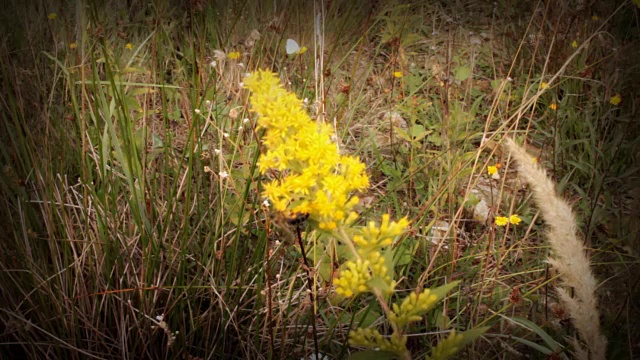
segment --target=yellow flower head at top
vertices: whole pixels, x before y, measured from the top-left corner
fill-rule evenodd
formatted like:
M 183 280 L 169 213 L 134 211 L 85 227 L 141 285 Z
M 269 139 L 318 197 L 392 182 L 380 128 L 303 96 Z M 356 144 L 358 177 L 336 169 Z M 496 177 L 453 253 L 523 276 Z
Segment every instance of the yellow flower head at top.
M 615 106 L 619 105 L 622 100 L 622 99 L 620 95 L 621 94 L 617 94 L 612 97 L 611 97 L 609 102 L 613 105 Z
M 498 226 L 505 226 L 509 223 L 514 224 L 512 225 L 517 225 L 523 220 L 517 215 L 514 214 L 508 217 L 502 216 L 497 216 L 495 219 L 495 224 Z
M 578 46 L 577 40 L 576 42 L 575 40 L 571 43 L 571 47 L 573 48 L 577 48 Z
M 556 109 L 557 111 L 557 104 L 555 103 L 551 103 L 549 106 L 550 109 L 555 111 Z
M 125 47 L 127 50 L 131 50 L 133 49 L 133 45 L 131 43 L 127 43 L 125 46 Z
M 236 60 L 240 58 L 241 57 L 241 53 L 236 51 L 228 53 L 228 57 L 232 60 Z
M 545 89 L 549 88 L 549 84 L 546 82 L 541 82 L 540 87 L 541 89 Z
M 395 78 L 399 78 L 403 77 L 403 73 L 400 71 L 395 71 L 393 74 L 393 75 Z
M 47 14 L 47 18 L 50 20 L 55 20 L 57 18 L 57 14 L 54 12 Z
M 498 171 L 498 167 L 494 165 L 490 166 L 488 166 L 487 169 L 488 175 L 493 175 L 497 173 Z
M 514 214 L 509 217 L 509 222 L 514 225 L 518 225 L 522 220 L 519 216 Z
M 497 216 L 495 219 L 495 224 L 498 226 L 506 226 L 508 222 L 508 218 L 503 216 Z
M 284 176 L 280 179 L 264 184 L 263 196 L 269 199 L 275 209 L 289 216 L 299 213 L 309 214 L 310 219 L 317 222 L 320 229 L 334 230 L 339 223 L 346 222 L 352 209 L 360 200 L 355 196 L 351 196 L 352 192 L 367 189 L 370 182 L 365 171 L 366 167 L 358 158 L 340 155 L 336 146 L 331 140 L 333 130 L 330 125 L 324 124 L 316 125 L 305 111 L 301 100 L 292 93 L 284 89 L 276 75 L 268 71 L 257 71 L 247 76 L 244 80 L 245 87 L 251 91 L 251 110 L 259 115 L 258 126 L 267 130 L 262 139 L 267 151 L 259 157 L 259 171 L 264 174 L 269 169 L 279 170 Z

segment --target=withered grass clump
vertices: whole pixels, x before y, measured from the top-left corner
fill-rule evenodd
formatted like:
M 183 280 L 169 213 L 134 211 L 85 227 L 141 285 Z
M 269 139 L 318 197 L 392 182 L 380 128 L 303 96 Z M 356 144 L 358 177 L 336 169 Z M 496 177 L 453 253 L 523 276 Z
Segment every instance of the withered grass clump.
M 568 203 L 556 193 L 554 183 L 546 176 L 546 172 L 538 167 L 527 152 L 512 140 L 507 138 L 503 143 L 519 165 L 519 172 L 522 177 L 530 186 L 533 192 L 535 200 L 540 209 L 543 218 L 549 226 L 547 234 L 552 251 L 548 261 L 559 273 L 562 280 L 562 286 L 556 289 L 561 301 L 567 309 L 586 348 L 574 338 L 573 344 L 575 348 L 577 359 L 605 359 L 607 341 L 600 331 L 600 325 L 596 294 L 597 282 L 590 268 L 590 262 L 586 255 L 586 249 L 583 242 L 578 238 L 575 217 Z

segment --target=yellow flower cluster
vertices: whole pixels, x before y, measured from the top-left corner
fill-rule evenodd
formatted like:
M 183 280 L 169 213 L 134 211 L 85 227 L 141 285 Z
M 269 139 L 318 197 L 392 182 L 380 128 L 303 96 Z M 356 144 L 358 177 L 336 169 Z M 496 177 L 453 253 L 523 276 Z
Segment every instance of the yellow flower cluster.
M 370 290 L 367 283 L 372 277 L 369 271 L 370 262 L 358 259 L 357 261 L 347 261 L 345 265 L 347 269 L 342 270 L 339 277 L 334 280 L 334 284 L 336 287 L 336 293 L 337 293 L 347 298 Z
M 423 314 L 427 312 L 439 301 L 439 297 L 428 288 L 418 295 L 414 292 L 405 298 L 400 306 L 393 304 L 393 310 L 389 318 L 399 326 L 403 326 L 408 323 L 421 320 Z
M 383 249 L 391 245 L 395 237 L 403 233 L 409 223 L 406 217 L 397 222 L 390 222 L 390 214 L 384 214 L 379 227 L 374 221 L 369 222 L 367 227 L 362 228 L 359 234 L 353 236 L 353 242 L 356 246 L 357 255 L 361 258 L 354 262 L 349 260 L 346 264 L 346 269 L 342 270 L 339 275 L 334 281 L 337 293 L 345 297 L 350 297 L 369 290 L 373 287 L 385 294 L 393 293 L 396 283 L 392 275 L 391 266 L 382 253 Z M 372 279 L 376 279 L 376 286 L 370 286 L 369 283 Z M 366 279 L 365 286 L 361 286 L 362 279 Z
M 497 216 L 495 219 L 495 224 L 498 226 L 505 226 L 509 223 L 513 224 L 514 225 L 518 225 L 522 220 L 519 216 L 514 214 L 514 215 L 509 216 L 508 218 L 503 216 Z
M 394 333 L 391 337 L 387 338 L 383 337 L 377 330 L 371 328 L 365 329 L 359 328 L 349 333 L 349 344 L 353 346 L 360 346 L 376 350 L 377 351 L 387 351 L 396 353 L 403 359 L 408 352 L 406 346 L 407 340 L 408 338 L 397 333 Z
M 365 166 L 358 158 L 340 155 L 336 146 L 331 140 L 333 129 L 327 124 L 316 125 L 304 110 L 300 99 L 282 87 L 277 76 L 269 71 L 258 71 L 246 77 L 244 83 L 246 87 L 252 91 L 251 100 L 252 111 L 259 114 L 258 125 L 266 130 L 263 141 L 268 150 L 259 158 L 259 168 L 262 175 L 270 169 L 281 171 L 285 177 L 265 185 L 263 195 L 271 201 L 277 211 L 284 212 L 289 218 L 299 213 L 309 214 L 310 219 L 317 222 L 321 229 L 332 230 L 346 221 L 352 208 L 358 203 L 359 199 L 350 193 L 368 188 L 369 180 L 365 170 Z
M 363 228 L 361 235 L 355 235 L 353 238 L 354 243 L 359 246 L 358 251 L 361 256 L 366 257 L 370 253 L 392 244 L 394 238 L 404 232 L 404 231 L 409 224 L 407 217 L 403 218 L 398 222 L 390 222 L 390 215 L 385 213 L 382 217 L 382 221 L 379 227 L 372 221 L 369 222 L 367 227 Z

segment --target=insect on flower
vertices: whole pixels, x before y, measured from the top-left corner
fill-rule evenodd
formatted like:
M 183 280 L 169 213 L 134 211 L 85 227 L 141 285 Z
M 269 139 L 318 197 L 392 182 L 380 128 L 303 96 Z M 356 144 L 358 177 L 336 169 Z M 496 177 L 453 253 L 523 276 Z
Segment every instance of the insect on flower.
M 293 217 L 288 217 L 286 220 L 287 223 L 292 226 L 297 226 L 302 224 L 309 218 L 310 214 L 308 213 L 297 213 L 293 214 Z

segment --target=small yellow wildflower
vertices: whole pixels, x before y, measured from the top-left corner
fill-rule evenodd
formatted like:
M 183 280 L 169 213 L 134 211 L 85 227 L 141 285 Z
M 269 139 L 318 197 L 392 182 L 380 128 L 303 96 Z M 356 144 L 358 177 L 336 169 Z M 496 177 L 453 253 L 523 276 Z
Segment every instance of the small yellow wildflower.
M 619 105 L 622 100 L 622 99 L 620 95 L 621 94 L 617 94 L 612 97 L 611 97 L 609 102 L 613 105 L 615 106 Z
M 595 14 L 594 15 L 593 14 L 591 18 L 593 21 L 597 21 L 601 18 L 597 15 Z
M 509 222 L 514 225 L 518 225 L 522 220 L 519 216 L 514 214 L 509 217 Z
M 131 43 L 127 43 L 125 46 L 125 47 L 127 50 L 131 50 L 133 49 L 133 45 Z
M 57 14 L 54 12 L 47 14 L 47 18 L 50 20 L 55 20 L 57 18 Z
M 551 103 L 549 106 L 550 109 L 555 111 L 556 109 L 557 111 L 557 104 L 555 103 Z
M 393 74 L 393 75 L 395 78 L 399 78 L 403 77 L 403 73 L 400 71 L 395 71 Z
M 506 217 L 503 216 L 499 216 L 495 218 L 495 224 L 498 226 L 506 226 L 509 221 L 510 220 Z
M 236 60 L 240 58 L 241 57 L 241 53 L 236 51 L 228 53 L 228 57 L 232 60 Z
M 537 164 L 538 162 L 538 158 L 536 157 L 532 157 L 531 160 L 532 163 Z
M 69 44 L 69 48 L 71 49 L 75 49 L 77 48 L 77 44 L 74 42 L 73 42 Z
M 578 46 L 577 40 L 576 42 L 575 40 L 571 43 L 571 47 L 573 48 L 577 48 Z
M 497 173 L 498 171 L 498 167 L 494 165 L 493 166 L 489 166 L 487 167 L 487 171 L 489 175 L 493 175 Z
M 541 89 L 545 89 L 549 88 L 549 84 L 546 82 L 541 82 L 540 87 Z

